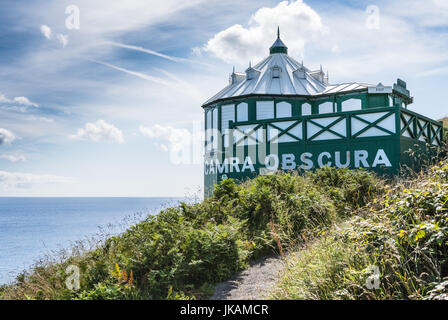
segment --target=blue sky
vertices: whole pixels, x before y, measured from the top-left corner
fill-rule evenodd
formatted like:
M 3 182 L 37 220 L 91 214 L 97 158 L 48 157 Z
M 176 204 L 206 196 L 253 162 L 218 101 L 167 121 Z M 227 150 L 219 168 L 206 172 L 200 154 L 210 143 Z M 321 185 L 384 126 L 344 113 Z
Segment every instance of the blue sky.
M 355 81 L 376 84 L 392 85 L 398 77 L 406 81 L 415 101 L 410 109 L 433 118 L 447 117 L 448 33 L 448 5 L 445 0 L 369 1 L 235 1 L 196 0 L 187 2 L 140 0 L 114 1 L 30 1 L 2 0 L 0 15 L 0 196 L 180 196 L 196 193 L 202 185 L 202 167 L 192 131 L 203 118 L 201 104 L 227 84 L 228 76 L 233 66 L 242 71 L 246 68 L 250 59 L 253 63 L 267 55 L 269 46 L 275 40 L 276 26 L 280 26 L 284 42 L 289 46 L 291 55 L 298 60 L 303 59 L 306 67 L 328 69 L 331 83 Z M 79 8 L 79 28 L 73 28 L 73 11 L 65 12 L 70 4 Z M 179 163 L 173 160 L 173 155 L 180 150 L 190 150 L 191 155 Z M 372 5 L 379 10 L 377 24 L 371 25 L 372 12 L 366 9 Z

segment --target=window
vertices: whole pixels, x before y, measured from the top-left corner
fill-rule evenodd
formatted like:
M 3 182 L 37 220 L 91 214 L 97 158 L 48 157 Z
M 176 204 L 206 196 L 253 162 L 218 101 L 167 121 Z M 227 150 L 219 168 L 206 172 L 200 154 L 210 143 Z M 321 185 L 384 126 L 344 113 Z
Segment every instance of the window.
M 246 103 L 239 103 L 237 107 L 237 121 L 240 122 L 244 121 L 248 121 L 248 104 Z
M 218 129 L 218 115 L 217 111 L 218 111 L 216 107 L 215 109 L 214 107 L 212 116 L 213 120 L 213 129 Z
M 311 115 L 312 113 L 312 109 L 311 104 L 307 103 L 303 103 L 302 106 L 302 116 L 304 116 Z
M 359 99 L 352 98 L 347 100 L 346 100 L 341 103 L 341 111 L 346 111 L 361 110 L 362 108 L 362 101 Z
M 213 149 L 217 149 L 218 145 L 218 132 L 217 134 L 218 126 L 218 110 L 216 106 L 213 110 L 212 118 L 213 128 L 212 133 L 212 137 Z
M 209 151 L 211 150 L 211 133 L 212 115 L 212 111 L 210 110 L 206 110 L 208 111 L 205 111 L 206 116 L 205 131 L 205 142 L 206 150 Z
M 221 108 L 221 121 L 222 119 L 221 127 L 222 133 L 226 133 L 225 132 L 224 130 L 229 129 L 229 121 L 235 121 L 235 105 L 231 104 L 232 105 L 222 105 Z
M 211 119 L 212 113 L 209 109 L 207 112 L 206 110 L 206 130 L 209 129 L 210 129 L 211 125 Z
M 286 102 L 281 102 L 276 104 L 276 118 L 292 117 L 292 111 L 291 104 Z
M 281 68 L 277 66 L 273 66 L 275 67 L 272 67 L 272 78 L 280 78 Z
M 319 106 L 319 114 L 330 113 L 334 112 L 333 111 L 333 102 L 324 102 L 326 103 L 321 103 Z
M 274 102 L 272 101 L 257 101 L 256 106 L 256 114 L 257 120 L 269 119 L 273 119 L 274 117 Z

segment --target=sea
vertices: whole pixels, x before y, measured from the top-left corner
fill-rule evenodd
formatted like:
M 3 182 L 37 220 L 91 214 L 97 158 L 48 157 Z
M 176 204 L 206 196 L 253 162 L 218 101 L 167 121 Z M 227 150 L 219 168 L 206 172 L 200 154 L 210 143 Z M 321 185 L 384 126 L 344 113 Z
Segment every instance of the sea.
M 19 273 L 30 268 L 37 261 L 46 257 L 55 257 L 63 249 L 67 249 L 80 241 L 88 243 L 89 239 L 98 239 L 123 232 L 131 225 L 143 220 L 146 216 L 158 214 L 164 208 L 175 206 L 181 201 L 186 200 L 181 198 L 36 198 L 0 197 L 0 285 L 12 282 Z

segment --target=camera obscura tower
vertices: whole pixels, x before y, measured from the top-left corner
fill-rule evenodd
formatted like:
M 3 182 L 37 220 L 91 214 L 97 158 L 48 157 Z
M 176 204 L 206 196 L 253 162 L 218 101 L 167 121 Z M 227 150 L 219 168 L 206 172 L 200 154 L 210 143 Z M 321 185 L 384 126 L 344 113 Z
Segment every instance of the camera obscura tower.
M 405 82 L 399 79 L 393 86 L 375 85 L 354 82 L 350 83 L 331 84 L 328 75 L 323 72 L 322 67 L 318 70 L 311 70 L 288 55 L 288 48 L 281 39 L 279 30 L 277 38 L 269 50 L 269 56 L 257 64 L 249 67 L 243 72 L 232 71 L 227 86 L 203 104 L 205 116 L 205 139 L 204 182 L 205 196 L 210 195 L 215 184 L 226 178 L 232 178 L 240 181 L 261 174 L 267 174 L 280 170 L 293 170 L 304 171 L 326 166 L 334 166 L 342 168 L 365 168 L 383 174 L 397 174 L 403 164 L 416 169 L 436 154 L 442 143 L 442 123 L 416 113 L 407 108 L 413 101 Z

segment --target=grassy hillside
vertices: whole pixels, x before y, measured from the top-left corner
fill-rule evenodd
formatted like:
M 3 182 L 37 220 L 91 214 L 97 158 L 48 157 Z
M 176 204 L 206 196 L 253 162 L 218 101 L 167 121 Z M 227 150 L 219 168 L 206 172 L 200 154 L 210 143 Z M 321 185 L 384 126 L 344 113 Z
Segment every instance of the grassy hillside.
M 380 198 L 374 199 L 370 204 L 358 211 L 356 215 L 339 224 L 305 249 L 297 252 L 289 259 L 287 271 L 272 294 L 273 299 L 437 299 L 441 298 L 448 299 L 448 161 L 445 160 L 432 168 L 427 174 L 421 174 L 411 180 L 394 185 Z M 376 281 L 373 275 L 375 269 L 377 274 Z M 375 281 L 379 286 L 371 288 Z
M 150 216 L 121 235 L 105 239 L 92 250 L 84 250 L 77 246 L 70 255 L 56 260 L 41 261 L 33 270 L 19 276 L 14 284 L 0 288 L 1 299 L 200 299 L 209 297 L 216 283 L 227 279 L 236 272 L 248 266 L 250 261 L 276 252 L 283 253 L 288 251 L 288 269 L 272 294 L 273 299 L 413 299 L 437 298 L 448 290 L 448 159 L 411 179 L 386 181 L 367 171 L 329 168 L 323 168 L 303 176 L 284 173 L 258 177 L 239 186 L 229 179 L 217 187 L 212 197 L 195 205 L 185 204 L 165 210 L 157 216 Z M 70 274 L 70 264 L 80 268 L 80 288 L 73 291 L 67 288 L 66 281 Z M 368 289 L 368 284 L 380 283 L 378 289 Z M 378 272 L 379 279 L 370 277 L 373 270 Z
M 183 204 L 178 207 L 165 210 L 157 216 L 149 217 L 120 236 L 105 239 L 95 250 L 86 251 L 78 250 L 59 262 L 43 261 L 31 271 L 18 277 L 15 285 L 0 288 L 0 296 L 4 299 L 183 299 L 208 297 L 216 283 L 227 279 L 237 271 L 246 267 L 251 260 L 276 252 L 282 252 L 304 244 L 352 215 L 356 210 L 384 192 L 383 184 L 374 174 L 364 171 L 337 170 L 325 168 L 304 176 L 285 174 L 262 176 L 239 186 L 229 179 L 217 187 L 212 197 L 198 204 L 193 205 Z M 72 292 L 66 288 L 65 282 L 71 271 L 66 268 L 73 264 L 81 269 L 80 289 Z

